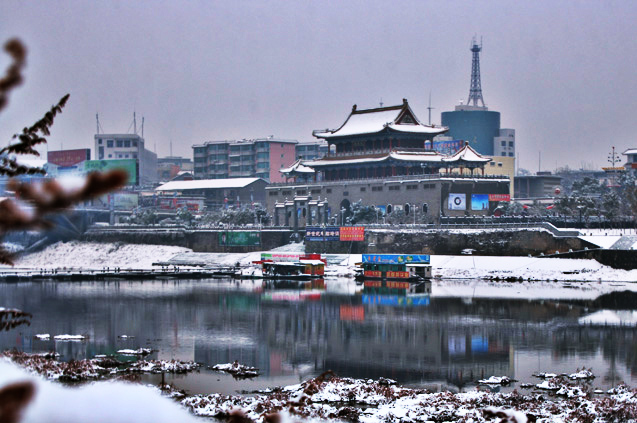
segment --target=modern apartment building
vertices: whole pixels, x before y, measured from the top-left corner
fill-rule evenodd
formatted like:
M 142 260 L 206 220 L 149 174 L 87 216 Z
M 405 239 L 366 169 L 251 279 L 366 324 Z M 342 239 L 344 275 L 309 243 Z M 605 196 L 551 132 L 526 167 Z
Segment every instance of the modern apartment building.
M 137 180 L 139 185 L 151 184 L 157 182 L 157 155 L 145 148 L 145 139 L 136 134 L 97 134 L 94 136 L 95 148 L 95 156 L 96 160 L 118 160 L 135 159 L 137 162 L 137 168 L 138 176 Z
M 284 178 L 279 170 L 292 164 L 296 159 L 296 152 L 295 147 L 299 141 L 269 137 L 247 140 L 209 141 L 199 145 L 193 145 L 195 179 L 221 179 L 251 177 L 261 178 L 269 182 L 283 182 Z

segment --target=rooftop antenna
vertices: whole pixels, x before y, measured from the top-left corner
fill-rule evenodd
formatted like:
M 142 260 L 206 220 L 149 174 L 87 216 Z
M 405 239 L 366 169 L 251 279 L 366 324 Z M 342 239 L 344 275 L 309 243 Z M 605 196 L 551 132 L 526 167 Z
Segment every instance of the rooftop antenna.
M 133 121 L 134 127 L 134 134 L 138 135 L 137 134 L 137 130 L 136 117 L 136 113 L 134 110 L 134 117 Z
M 100 134 L 100 126 L 98 113 L 96 113 L 96 133 L 99 134 Z
M 429 121 L 429 125 L 431 125 L 431 111 L 435 108 L 431 107 L 431 92 L 430 90 L 429 97 L 429 106 L 427 107 L 428 111 Z
M 141 135 L 142 139 L 144 136 L 144 121 L 145 119 L 142 115 Z
M 474 35 L 472 42 L 471 53 L 472 51 L 472 61 L 471 82 L 470 91 L 467 103 L 467 105 L 473 102 L 473 106 L 478 106 L 478 102 L 482 103 L 482 107 L 486 107 L 485 106 L 482 94 L 481 85 L 479 54 L 482 48 L 482 39 L 479 46 L 476 38 Z

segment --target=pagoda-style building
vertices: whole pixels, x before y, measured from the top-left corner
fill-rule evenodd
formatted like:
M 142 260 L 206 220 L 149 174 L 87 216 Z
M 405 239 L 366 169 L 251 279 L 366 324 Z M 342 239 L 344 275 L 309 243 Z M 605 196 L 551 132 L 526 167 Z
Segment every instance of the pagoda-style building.
M 343 225 L 354 201 L 373 206 L 377 211 L 377 221 L 381 224 L 385 215 L 400 210 L 415 221 L 438 221 L 442 218 L 491 214 L 499 201 L 507 201 L 510 182 L 508 176 L 484 175 L 484 167 L 493 159 L 482 156 L 467 144 L 452 155 L 445 155 L 431 149 L 434 136 L 445 133 L 448 128 L 421 123 L 410 108 L 406 99 L 401 105 L 360 110 L 354 105 L 350 114 L 340 128 L 313 131 L 313 136 L 328 141 L 328 156 L 315 160 L 299 160 L 287 168 L 279 169 L 286 179 L 285 183 L 269 185 L 266 189 L 266 207 L 273 214 L 275 226 L 288 226 L 296 229 L 307 226 L 332 224 Z
M 407 175 L 435 174 L 444 166 L 442 155 L 426 147 L 435 136 L 446 132 L 449 128 L 432 125 L 426 125 L 420 122 L 411 109 L 405 98 L 402 105 L 361 110 L 354 105 L 349 116 L 339 128 L 334 130 L 315 130 L 312 135 L 328 141 L 328 156 L 318 160 L 304 162 L 303 164 L 314 169 L 319 173 L 316 179 L 328 181 L 351 179 L 378 178 Z

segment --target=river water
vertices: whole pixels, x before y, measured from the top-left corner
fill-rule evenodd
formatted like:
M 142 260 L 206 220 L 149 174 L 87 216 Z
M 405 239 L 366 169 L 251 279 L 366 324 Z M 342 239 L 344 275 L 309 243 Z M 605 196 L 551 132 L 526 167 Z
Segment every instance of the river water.
M 0 350 L 15 348 L 29 352 L 58 351 L 62 360 L 90 358 L 97 354 L 114 354 L 118 349 L 146 347 L 156 350 L 149 358 L 193 360 L 208 366 L 235 361 L 260 368 L 262 375 L 254 380 L 235 381 L 232 377 L 203 368 L 200 372 L 170 377 L 169 381 L 191 393 L 227 393 L 293 384 L 315 376 L 329 369 L 342 376 L 365 378 L 390 377 L 405 385 L 457 391 L 474 389 L 477 379 L 506 375 L 525 383 L 540 383 L 532 375 L 536 372 L 570 373 L 581 367 L 591 368 L 597 377 L 592 383 L 593 387 L 610 388 L 622 381 L 637 387 L 637 333 L 634 326 L 591 326 L 581 323 L 583 317 L 618 304 L 617 298 L 541 300 L 505 300 L 495 297 L 471 298 L 438 295 L 445 282 L 435 282 L 431 294 L 408 294 L 403 291 L 364 288 L 349 280 L 275 283 L 215 279 L 204 281 L 178 280 L 90 282 L 44 282 L 0 284 L 0 306 L 15 307 L 34 314 L 31 324 L 0 333 Z M 54 341 L 53 335 L 80 334 L 89 336 L 85 342 Z M 52 340 L 40 341 L 33 335 L 49 333 Z M 159 376 L 146 376 L 146 381 L 155 382 Z

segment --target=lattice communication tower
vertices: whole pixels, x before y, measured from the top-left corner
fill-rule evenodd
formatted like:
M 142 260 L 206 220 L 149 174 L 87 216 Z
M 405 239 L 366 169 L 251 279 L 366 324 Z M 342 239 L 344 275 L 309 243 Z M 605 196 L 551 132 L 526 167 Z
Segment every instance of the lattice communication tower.
M 472 50 L 472 62 L 471 83 L 469 97 L 467 103 L 468 105 L 479 106 L 478 101 L 484 108 L 485 105 L 482 94 L 481 85 L 479 54 L 482 48 L 482 40 L 479 46 L 475 37 L 474 36 L 472 43 L 471 52 Z

